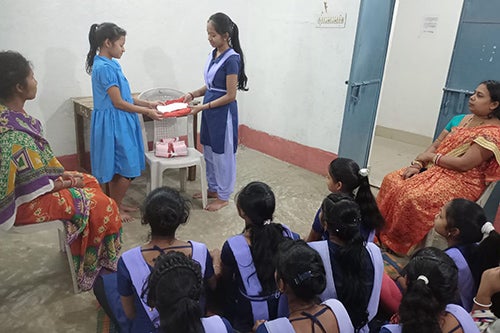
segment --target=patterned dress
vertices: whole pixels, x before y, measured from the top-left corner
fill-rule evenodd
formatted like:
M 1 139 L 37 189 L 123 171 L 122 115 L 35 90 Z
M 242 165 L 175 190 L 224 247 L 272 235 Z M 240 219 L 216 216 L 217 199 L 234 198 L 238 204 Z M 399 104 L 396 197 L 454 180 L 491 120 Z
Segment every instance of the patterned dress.
M 475 202 L 484 191 L 487 183 L 500 179 L 500 126 L 485 125 L 474 127 L 453 127 L 450 132 L 441 143 L 436 152 L 443 155 L 459 157 L 474 143 L 494 153 L 492 157 L 478 166 L 464 172 L 457 171 L 433 165 L 428 166 L 428 170 L 415 175 L 405 180 L 402 176 L 406 168 L 395 171 L 385 176 L 377 198 L 379 208 L 386 221 L 386 225 L 380 236 L 382 242 L 392 250 L 402 254 L 406 253 L 415 245 L 420 242 L 433 227 L 434 217 L 445 204 L 455 198 L 464 198 Z
M 0 228 L 6 230 L 15 225 L 41 223 L 54 220 L 63 220 L 67 229 L 68 239 L 73 257 L 80 290 L 90 290 L 102 267 L 115 271 L 121 244 L 122 226 L 116 203 L 104 194 L 95 178 L 89 175 L 83 174 L 85 187 L 81 188 L 66 188 L 52 193 L 55 180 L 64 173 L 64 168 L 55 157 L 48 143 L 43 137 L 40 121 L 26 114 L 8 110 L 0 104 Z

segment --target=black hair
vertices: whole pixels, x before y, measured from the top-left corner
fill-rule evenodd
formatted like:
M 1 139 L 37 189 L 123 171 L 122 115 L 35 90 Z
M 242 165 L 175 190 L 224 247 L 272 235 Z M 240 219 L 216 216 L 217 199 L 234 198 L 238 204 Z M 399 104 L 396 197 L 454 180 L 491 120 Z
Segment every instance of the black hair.
M 370 283 L 370 277 L 366 269 L 366 265 L 371 262 L 369 255 L 365 247 L 365 243 L 360 233 L 361 214 L 358 204 L 348 195 L 344 193 L 331 193 L 324 199 L 321 207 L 322 211 L 322 221 L 326 224 L 330 237 L 335 236 L 345 243 L 339 250 L 335 252 L 335 258 L 340 266 L 342 273 L 341 283 L 343 288 L 337 290 L 338 294 L 338 298 L 346 308 L 355 329 L 358 330 L 364 326 L 368 321 L 368 315 L 367 308 L 371 292 L 372 291 L 362 287 Z
M 87 55 L 86 62 L 86 73 L 91 74 L 94 61 L 94 57 L 101 46 L 102 46 L 106 39 L 113 43 L 119 39 L 123 36 L 126 36 L 126 31 L 115 24 L 106 22 L 99 24 L 94 24 L 90 27 L 89 36 L 90 49 Z
M 304 241 L 288 239 L 279 244 L 276 268 L 277 279 L 282 279 L 292 290 L 296 297 L 307 302 L 313 301 L 317 296 L 323 292 L 326 286 L 326 278 L 325 269 L 321 257 L 318 252 L 307 245 Z
M 267 184 L 255 181 L 248 184 L 237 194 L 236 202 L 238 209 L 247 216 L 251 223 L 245 227 L 249 230 L 251 245 L 251 252 L 257 275 L 262 286 L 262 295 L 268 295 L 276 290 L 276 286 L 274 276 L 276 265 L 275 260 L 278 246 L 285 238 L 283 225 L 276 223 L 272 223 L 275 206 L 275 197 L 273 192 Z
M 447 228 L 458 228 L 460 231 L 458 238 L 458 246 L 465 246 L 469 245 L 470 256 L 467 261 L 471 268 L 476 286 L 478 286 L 483 272 L 488 269 L 498 266 L 500 259 L 500 235 L 493 229 L 483 241 L 483 234 L 481 229 L 487 221 L 487 218 L 482 207 L 473 201 L 461 198 L 457 198 L 449 202 L 446 209 L 446 214 Z M 481 242 L 477 247 L 476 242 Z
M 223 13 L 219 12 L 210 16 L 207 22 L 212 22 L 214 28 L 219 35 L 224 35 L 222 34 L 228 33 L 229 38 L 228 42 L 230 47 L 234 49 L 234 51 L 240 55 L 240 60 L 241 64 L 238 76 L 238 89 L 246 91 L 249 89 L 246 87 L 248 79 L 245 73 L 244 55 L 242 49 L 240 45 L 239 36 L 239 30 L 237 25 L 231 20 L 229 16 Z
M 441 331 L 439 320 L 440 315 L 444 312 L 447 304 L 452 303 L 456 299 L 458 279 L 458 271 L 457 267 L 451 258 L 442 251 L 433 247 L 428 247 L 420 250 L 415 253 L 405 268 L 407 281 L 407 289 L 402 299 L 399 310 L 400 321 L 403 333 L 418 333 L 422 332 L 431 333 L 440 333 Z
M 499 102 L 499 104 L 492 112 L 492 116 L 494 116 L 500 119 L 500 82 L 495 80 L 487 80 L 480 83 L 485 85 L 489 92 L 491 101 L 494 102 Z
M 15 51 L 10 50 L 6 51 L 0 51 L 0 99 L 7 99 L 12 97 L 18 84 L 26 88 L 27 78 L 32 70 L 30 62 L 22 55 Z
M 379 230 L 384 226 L 385 221 L 380 212 L 370 187 L 368 176 L 360 175 L 360 167 L 353 159 L 338 157 L 329 164 L 329 175 L 335 180 L 342 183 L 342 192 L 351 194 L 354 197 L 360 208 L 362 217 L 362 224 L 369 230 Z M 355 189 L 357 189 L 356 195 L 354 196 Z
M 447 228 L 457 228 L 460 232 L 457 240 L 459 245 L 476 243 L 482 239 L 482 235 L 481 228 L 487 221 L 484 211 L 478 204 L 469 200 L 461 198 L 452 199 L 447 205 L 446 210 L 446 216 Z
M 182 197 L 177 190 L 167 187 L 161 187 L 154 190 L 147 195 L 141 208 L 142 214 L 142 224 L 146 224 L 150 225 L 152 236 L 175 236 L 175 233 L 179 225 L 186 223 L 189 216 L 190 208 L 189 201 Z
M 203 284 L 200 264 L 180 252 L 173 251 L 161 255 L 156 259 L 154 268 L 150 275 L 142 293 L 142 297 L 146 297 L 148 305 L 157 309 L 160 316 L 160 327 L 163 332 L 203 333 L 204 329 L 201 322 L 202 312 L 199 304 L 199 300 L 203 292 Z

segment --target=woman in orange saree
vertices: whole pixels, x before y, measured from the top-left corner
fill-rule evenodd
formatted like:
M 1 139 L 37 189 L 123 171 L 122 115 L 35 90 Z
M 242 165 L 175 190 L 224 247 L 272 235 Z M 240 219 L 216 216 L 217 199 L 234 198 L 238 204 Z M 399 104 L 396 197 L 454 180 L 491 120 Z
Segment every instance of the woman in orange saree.
M 445 203 L 455 198 L 464 198 L 475 202 L 480 197 L 488 183 L 500 180 L 500 81 L 484 81 L 477 87 L 469 102 L 470 115 L 459 115 L 453 118 L 433 144 L 413 161 L 410 166 L 393 172 L 384 177 L 377 199 L 379 208 L 386 221 L 386 225 L 378 237 L 383 245 L 397 253 L 405 254 L 421 241 L 432 228 L 434 217 Z
M 8 230 L 13 225 L 41 223 L 53 220 L 64 220 L 68 236 L 67 241 L 70 245 L 80 290 L 90 290 L 101 269 L 115 270 L 121 245 L 121 219 L 115 202 L 105 195 L 94 177 L 76 172 L 67 172 L 54 155 L 47 141 L 43 138 L 41 122 L 24 112 L 24 102 L 35 98 L 37 86 L 30 64 L 23 56 L 15 51 L 0 52 L 0 229 Z

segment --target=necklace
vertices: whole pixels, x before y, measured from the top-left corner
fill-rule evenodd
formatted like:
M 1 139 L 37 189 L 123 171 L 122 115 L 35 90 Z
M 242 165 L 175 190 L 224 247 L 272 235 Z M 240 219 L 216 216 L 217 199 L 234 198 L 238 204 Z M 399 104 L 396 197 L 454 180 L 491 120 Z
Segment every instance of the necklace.
M 487 118 L 482 118 L 475 115 L 473 115 L 467 122 L 466 127 L 475 127 L 480 126 L 484 124 Z M 477 121 L 475 120 L 478 119 Z

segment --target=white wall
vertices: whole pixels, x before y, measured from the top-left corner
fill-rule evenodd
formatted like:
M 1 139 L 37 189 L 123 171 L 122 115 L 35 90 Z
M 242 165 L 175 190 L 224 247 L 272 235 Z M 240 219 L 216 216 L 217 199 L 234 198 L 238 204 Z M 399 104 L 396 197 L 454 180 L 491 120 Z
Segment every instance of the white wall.
M 38 95 L 36 99 L 26 104 L 27 111 L 43 122 L 46 136 L 57 156 L 76 153 L 72 102 L 69 97 L 92 95 L 90 78 L 85 71 L 85 58 L 89 49 L 88 32 L 91 24 L 107 21 L 116 23 L 127 31 L 126 51 L 120 62 L 133 90 L 139 92 L 152 87 L 164 86 L 186 91 L 203 86 L 203 67 L 210 48 L 206 36 L 206 22 L 209 16 L 218 11 L 225 11 L 236 23 L 246 25 L 246 9 L 249 2 L 241 0 L 233 1 L 213 0 L 209 2 L 192 0 L 169 1 L 147 0 L 138 1 L 126 0 L 88 0 L 84 1 L 70 0 L 3 0 L 0 12 L 0 50 L 10 49 L 19 51 L 33 63 L 38 85 Z
M 19 51 L 32 61 L 39 84 L 37 100 L 27 103 L 26 110 L 44 123 L 46 134 L 57 156 L 76 152 L 71 97 L 91 95 L 90 77 L 84 71 L 85 56 L 88 51 L 88 31 L 91 24 L 106 21 L 114 22 L 127 30 L 126 52 L 120 61 L 134 92 L 158 86 L 165 86 L 185 91 L 193 90 L 203 85 L 202 71 L 210 47 L 206 39 L 206 19 L 216 11 L 226 12 L 238 24 L 241 34 L 241 43 L 246 57 L 250 91 L 238 94 L 241 122 L 253 128 L 310 146 L 337 152 L 346 89 L 343 82 L 348 79 L 359 1 L 341 0 L 330 3 L 329 11 L 341 10 L 348 13 L 347 27 L 343 29 L 317 29 L 315 23 L 323 7 L 323 0 L 227 1 L 196 1 L 192 0 L 170 1 L 145 0 L 141 1 L 121 0 L 100 1 L 52 0 L 8 0 L 3 2 L 0 14 L 0 48 Z
M 135 1 L 127 0 L 4 0 L 0 14 L 0 48 L 18 50 L 32 61 L 39 84 L 38 98 L 26 105 L 27 111 L 44 122 L 47 137 L 57 155 L 73 154 L 76 150 L 71 96 L 91 96 L 90 78 L 84 71 L 85 58 L 88 51 L 88 31 L 91 23 L 114 22 L 127 30 L 126 52 L 120 61 L 133 91 L 142 91 L 152 87 L 165 86 L 185 91 L 193 90 L 203 85 L 202 70 L 210 47 L 206 38 L 206 20 L 213 12 L 222 11 L 230 15 L 240 28 L 241 43 L 245 54 L 250 91 L 238 93 L 241 123 L 258 130 L 312 147 L 337 153 L 341 129 L 346 90 L 344 81 L 348 79 L 360 0 L 327 0 L 329 12 L 347 12 L 346 28 L 316 28 L 316 21 L 323 8 L 324 0 L 276 0 L 272 1 L 216 0 L 209 1 L 179 0 L 164 1 L 152 0 Z M 434 127 L 462 0 L 400 0 L 399 12 L 382 93 L 379 123 L 431 136 Z M 432 37 L 419 37 L 419 29 L 424 15 L 439 15 L 438 33 Z M 408 114 L 419 115 L 410 120 Z
M 344 82 L 348 79 L 349 74 L 359 7 L 359 1 L 346 0 L 328 1 L 328 13 L 347 12 L 347 23 L 345 28 L 317 28 L 316 23 L 323 6 L 323 1 L 317 0 L 275 1 L 255 0 L 248 13 L 248 29 L 246 37 L 242 44 L 247 56 L 250 91 L 239 94 L 241 122 L 253 128 L 299 143 L 337 153 L 346 94 L 346 86 Z
M 445 85 L 462 7 L 463 0 L 399 0 L 396 14 L 394 18 L 391 43 L 387 59 L 379 106 L 377 124 L 382 126 L 401 130 L 430 137 L 434 134 L 442 96 L 442 89 Z M 427 33 L 423 32 L 424 17 L 438 17 L 435 33 Z

